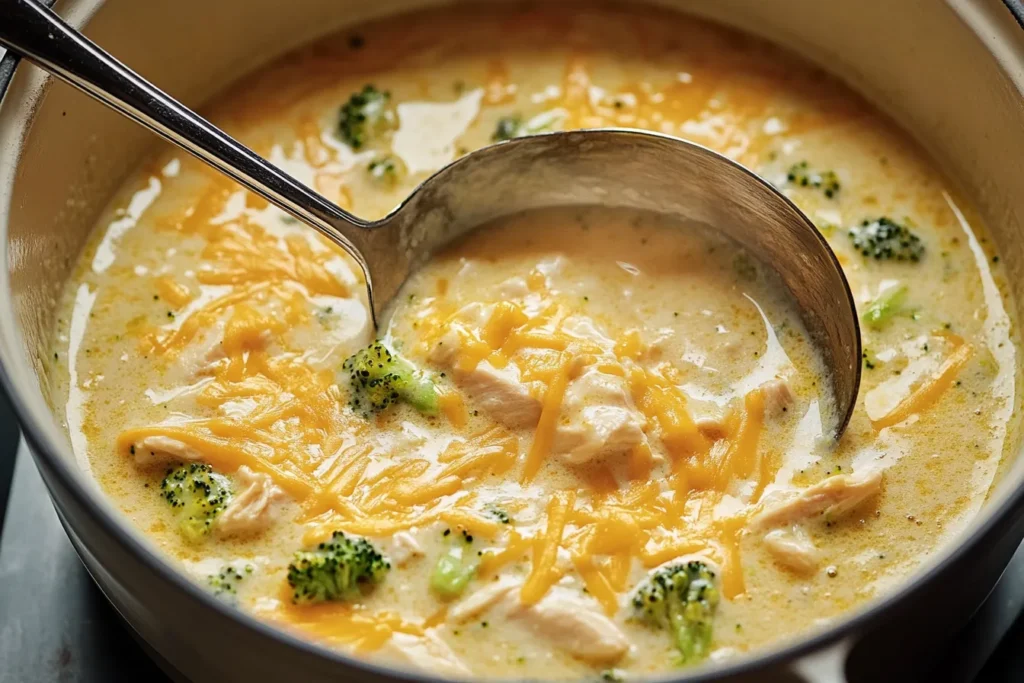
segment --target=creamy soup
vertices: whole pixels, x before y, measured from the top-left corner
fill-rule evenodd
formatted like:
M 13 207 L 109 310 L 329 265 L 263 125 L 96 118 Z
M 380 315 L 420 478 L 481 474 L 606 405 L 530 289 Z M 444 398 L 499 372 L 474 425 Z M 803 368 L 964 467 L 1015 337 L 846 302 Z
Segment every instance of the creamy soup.
M 830 76 L 756 40 L 658 10 L 637 7 L 508 7 L 441 9 L 358 27 L 289 56 L 235 86 L 207 112 L 216 123 L 341 206 L 367 218 L 383 216 L 429 174 L 468 151 L 504 139 L 551 130 L 607 126 L 651 129 L 705 144 L 754 169 L 803 207 L 835 250 L 851 283 L 862 319 L 864 379 L 850 429 L 837 444 L 822 433 L 829 377 L 772 270 L 713 231 L 625 210 L 555 208 L 508 217 L 453 244 L 412 277 L 391 307 L 387 328 L 373 331 L 359 269 L 318 234 L 175 150 L 163 150 L 129 178 L 100 221 L 64 297 L 53 355 L 56 397 L 79 462 L 158 549 L 214 595 L 281 627 L 356 655 L 451 677 L 627 678 L 741 656 L 822 627 L 902 581 L 977 514 L 996 478 L 1015 401 L 1015 337 L 1007 312 L 1000 263 L 975 216 L 911 140 Z

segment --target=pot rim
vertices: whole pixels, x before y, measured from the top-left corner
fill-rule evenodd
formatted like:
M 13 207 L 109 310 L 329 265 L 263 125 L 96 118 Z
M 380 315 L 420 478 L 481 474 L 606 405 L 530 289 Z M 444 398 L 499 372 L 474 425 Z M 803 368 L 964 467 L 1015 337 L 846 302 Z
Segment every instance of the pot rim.
M 130 528 L 128 523 L 102 503 L 100 492 L 84 485 L 81 472 L 69 465 L 76 458 L 58 455 L 67 448 L 54 434 L 54 424 L 46 424 L 22 396 L 7 368 L 18 363 L 28 365 L 10 293 L 6 262 L 0 272 L 0 326 L 0 390 L 6 391 L 37 468 L 55 478 L 79 506 L 89 511 L 97 525 L 153 574 L 204 607 L 233 620 L 254 633 L 340 667 L 353 667 L 385 679 L 424 683 L 440 680 L 428 673 L 389 667 L 371 660 L 358 658 L 290 633 L 214 597 L 153 551 Z M 990 504 L 986 516 L 955 543 L 949 543 L 931 564 L 918 568 L 916 575 L 895 590 L 841 616 L 831 627 L 783 642 L 777 647 L 730 662 L 720 663 L 708 662 L 691 672 L 665 673 L 649 680 L 701 683 L 755 672 L 760 669 L 799 660 L 811 654 L 845 646 L 848 638 L 884 619 L 887 612 L 936 583 L 952 563 L 964 558 L 996 531 L 999 524 L 1024 508 L 1024 480 Z M 22 60 L 8 51 L 0 60 L 0 107 L 4 106 L 9 87 Z M 965 21 L 961 11 L 952 7 L 965 27 L 990 49 L 997 44 L 1005 46 L 998 35 L 984 35 Z M 1024 0 L 1000 0 L 1019 26 L 1024 30 Z M 0 253 L 7 254 L 7 211 L 0 206 Z M 1024 98 L 1024 82 L 1013 81 L 1019 94 Z M 57 0 L 36 0 L 51 7 Z M 58 505 L 47 482 L 52 504 Z M 957 0 L 946 0 L 952 6 Z

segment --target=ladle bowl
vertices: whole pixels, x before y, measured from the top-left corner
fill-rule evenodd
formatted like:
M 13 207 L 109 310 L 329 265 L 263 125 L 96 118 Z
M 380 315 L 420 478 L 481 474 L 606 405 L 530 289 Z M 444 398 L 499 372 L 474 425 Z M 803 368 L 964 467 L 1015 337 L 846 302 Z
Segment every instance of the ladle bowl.
M 707 226 L 728 235 L 776 272 L 795 300 L 828 371 L 833 400 L 822 416 L 823 427 L 837 438 L 843 433 L 854 408 L 860 381 L 861 344 L 857 315 L 850 288 L 834 253 L 809 219 L 776 188 L 743 166 L 711 150 L 677 138 L 633 130 L 607 129 L 550 133 L 511 140 L 467 154 L 424 181 L 401 205 L 379 221 L 365 221 L 348 213 L 265 160 L 142 78 L 34 0 L 0 0 L 5 19 L 0 24 L 0 43 L 20 55 L 164 137 L 318 231 L 349 253 L 363 270 L 374 321 L 379 325 L 385 310 L 411 272 L 451 240 L 494 219 L 532 209 L 571 205 L 642 209 L 668 215 L 684 223 Z

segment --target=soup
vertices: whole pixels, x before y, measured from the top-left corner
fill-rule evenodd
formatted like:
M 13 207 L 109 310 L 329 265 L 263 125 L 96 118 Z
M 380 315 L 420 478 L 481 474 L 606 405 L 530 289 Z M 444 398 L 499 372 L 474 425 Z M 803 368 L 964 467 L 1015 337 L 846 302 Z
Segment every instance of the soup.
M 775 48 L 720 28 L 649 8 L 511 6 L 438 10 L 362 26 L 286 57 L 236 86 L 209 110 L 214 122 L 344 208 L 367 217 L 383 216 L 426 176 L 474 147 L 547 130 L 610 126 L 643 128 L 688 138 L 731 156 L 774 183 L 808 213 L 837 253 L 857 298 L 865 344 L 863 389 L 848 431 L 837 444 L 822 433 L 828 373 L 772 269 L 712 230 L 637 211 L 558 207 L 507 217 L 452 244 L 409 280 L 376 338 L 355 264 L 318 235 L 177 151 L 164 150 L 130 177 L 101 220 L 66 290 L 54 346 L 55 392 L 79 463 L 159 549 L 216 596 L 279 626 L 359 656 L 450 677 L 627 678 L 736 657 L 821 627 L 900 583 L 976 514 L 997 476 L 1014 398 L 1016 339 L 1004 306 L 1000 263 L 974 214 L 906 135 L 830 77 Z

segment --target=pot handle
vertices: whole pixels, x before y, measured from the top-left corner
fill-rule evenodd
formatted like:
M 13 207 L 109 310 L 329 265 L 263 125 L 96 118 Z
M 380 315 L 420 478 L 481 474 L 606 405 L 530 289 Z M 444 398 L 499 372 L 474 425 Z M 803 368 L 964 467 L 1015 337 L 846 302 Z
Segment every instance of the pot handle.
M 847 657 L 852 647 L 852 642 L 847 638 L 829 646 L 825 649 L 814 652 L 799 659 L 791 665 L 792 672 L 799 678 L 807 683 L 846 683 L 846 667 Z

